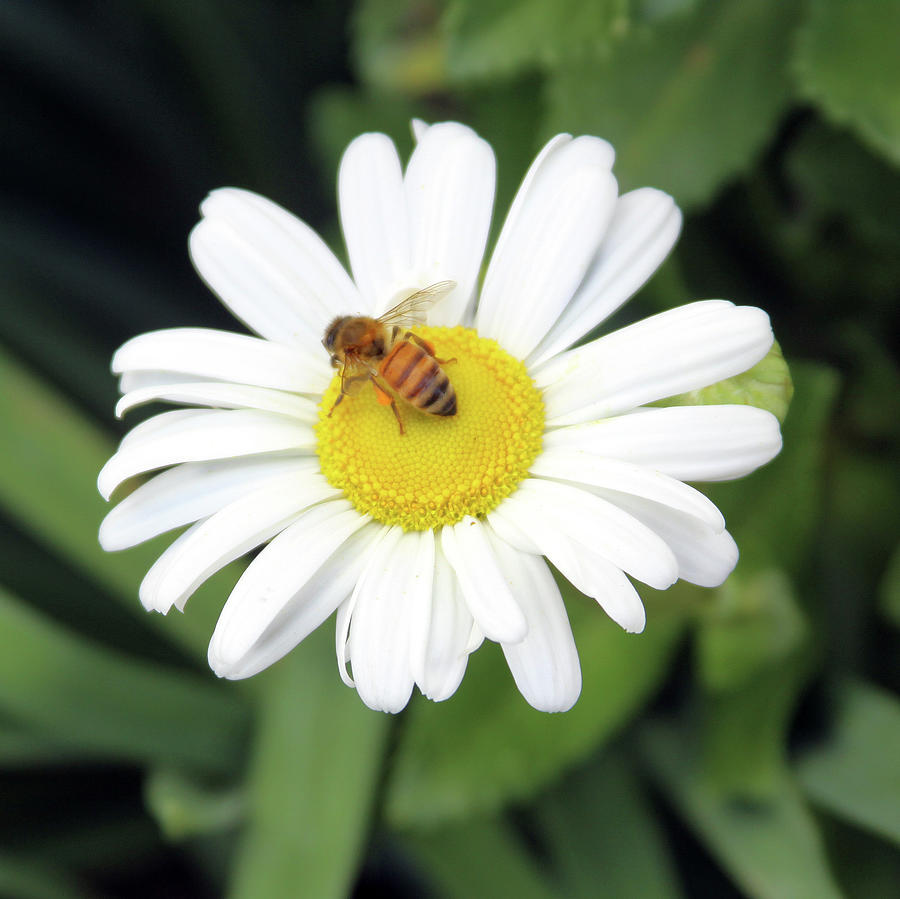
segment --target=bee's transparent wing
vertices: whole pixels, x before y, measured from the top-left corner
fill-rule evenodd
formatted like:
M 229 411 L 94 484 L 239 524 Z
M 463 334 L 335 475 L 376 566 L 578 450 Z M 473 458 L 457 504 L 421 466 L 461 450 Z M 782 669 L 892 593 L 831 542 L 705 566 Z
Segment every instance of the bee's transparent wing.
M 369 379 L 369 372 L 365 373 L 346 377 L 342 374 L 342 380 L 341 393 L 347 395 L 353 396 L 359 393 Z
M 450 280 L 435 283 L 410 295 L 379 317 L 378 321 L 386 325 L 406 326 L 410 327 L 425 322 L 427 310 L 455 289 L 457 282 Z

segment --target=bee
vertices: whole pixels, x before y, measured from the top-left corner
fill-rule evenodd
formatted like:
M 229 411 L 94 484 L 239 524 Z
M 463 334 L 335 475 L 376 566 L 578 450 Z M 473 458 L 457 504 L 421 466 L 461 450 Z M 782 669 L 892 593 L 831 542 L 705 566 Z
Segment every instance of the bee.
M 366 316 L 338 316 L 327 326 L 322 344 L 331 357 L 332 367 L 340 369 L 341 390 L 329 414 L 329 418 L 344 397 L 356 392 L 367 380 L 373 384 L 378 402 L 391 407 L 399 425 L 401 436 L 406 431 L 393 394 L 427 414 L 441 416 L 454 416 L 457 411 L 456 393 L 448 377 L 441 367 L 456 360 L 436 358 L 433 344 L 410 332 L 409 327 L 425 322 L 425 312 L 457 286 L 455 281 L 442 281 L 411 294 L 378 318 Z

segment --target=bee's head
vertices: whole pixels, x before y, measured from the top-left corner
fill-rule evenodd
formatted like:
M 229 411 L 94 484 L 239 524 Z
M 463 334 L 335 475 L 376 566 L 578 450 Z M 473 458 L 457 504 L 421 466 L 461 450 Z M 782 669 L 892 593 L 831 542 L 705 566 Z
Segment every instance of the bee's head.
M 337 346 L 338 337 L 344 324 L 349 321 L 350 316 L 338 316 L 327 326 L 322 342 L 323 346 L 330 354 L 334 353 Z

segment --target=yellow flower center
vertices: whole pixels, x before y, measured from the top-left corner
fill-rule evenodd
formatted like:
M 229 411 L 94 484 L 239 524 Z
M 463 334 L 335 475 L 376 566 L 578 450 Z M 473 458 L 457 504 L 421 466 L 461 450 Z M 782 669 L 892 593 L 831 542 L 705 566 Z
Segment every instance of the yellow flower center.
M 442 366 L 457 394 L 457 413 L 451 417 L 425 414 L 395 391 L 395 400 L 406 431 L 402 434 L 390 406 L 380 403 L 370 384 L 357 394 L 347 397 L 329 414 L 340 392 L 340 378 L 337 374 L 323 396 L 316 428 L 321 469 L 330 484 L 343 490 L 356 509 L 385 524 L 400 525 L 407 530 L 423 530 L 457 522 L 467 515 L 485 515 L 516 489 L 540 450 L 544 423 L 544 404 L 523 363 L 509 355 L 494 341 L 465 328 L 420 327 L 414 332 L 434 345 L 437 358 L 457 359 Z

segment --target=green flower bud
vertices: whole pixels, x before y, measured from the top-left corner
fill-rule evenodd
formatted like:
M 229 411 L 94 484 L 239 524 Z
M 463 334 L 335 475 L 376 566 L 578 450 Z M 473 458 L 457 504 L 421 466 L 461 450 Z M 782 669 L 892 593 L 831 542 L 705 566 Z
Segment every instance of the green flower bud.
M 661 406 L 738 404 L 752 405 L 771 412 L 783 424 L 793 395 L 793 385 L 789 369 L 778 343 L 774 342 L 767 355 L 756 365 L 739 375 L 715 383 L 704 388 L 669 397 L 654 404 Z

